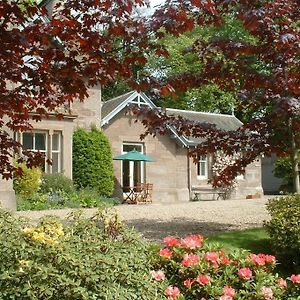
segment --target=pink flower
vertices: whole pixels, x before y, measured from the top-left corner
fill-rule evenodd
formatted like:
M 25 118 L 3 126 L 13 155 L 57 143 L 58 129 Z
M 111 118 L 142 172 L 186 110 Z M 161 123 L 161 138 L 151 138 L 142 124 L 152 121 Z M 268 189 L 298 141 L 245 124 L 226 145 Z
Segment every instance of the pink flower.
M 191 287 L 194 282 L 194 280 L 189 278 L 189 279 L 184 280 L 183 285 L 188 288 L 192 288 Z
M 243 280 L 249 280 L 252 276 L 252 271 L 248 268 L 247 267 L 239 269 L 238 273 L 239 277 Z
M 223 295 L 225 295 L 229 296 L 233 298 L 235 295 L 235 289 L 229 286 L 224 286 L 223 291 Z
M 215 252 L 209 252 L 207 253 L 206 253 L 204 257 L 207 261 L 212 262 L 213 262 L 213 263 L 218 261 L 219 257 L 219 254 Z
M 199 256 L 196 255 L 192 253 L 188 254 L 185 254 L 182 261 L 181 262 L 182 265 L 186 267 L 190 267 L 195 265 L 199 263 L 200 261 L 200 260 Z
M 265 300 L 269 300 L 273 299 L 273 292 L 271 288 L 269 287 L 262 287 L 261 290 L 261 292 Z
M 191 235 L 181 240 L 181 245 L 186 249 L 190 250 L 202 247 L 203 237 L 202 235 Z
M 234 299 L 230 296 L 226 295 L 222 295 L 219 299 L 220 300 L 232 300 Z
M 169 286 L 165 291 L 166 295 L 168 299 L 175 299 L 180 295 L 180 291 L 178 287 L 174 286 Z
M 300 274 L 295 275 L 294 273 L 293 276 L 292 274 L 290 278 L 291 280 L 294 284 L 300 284 Z
M 265 259 L 266 263 L 270 263 L 273 264 L 276 262 L 276 257 L 272 255 L 265 255 Z
M 225 265 L 229 264 L 230 263 L 230 259 L 227 257 L 223 257 L 221 261 L 220 260 L 220 264 Z
M 254 254 L 251 253 L 249 256 L 249 258 L 252 262 L 254 265 L 259 266 L 263 266 L 265 265 L 265 261 L 264 256 L 260 255 L 262 254 L 258 255 Z
M 284 278 L 279 278 L 277 281 L 278 286 L 283 289 L 287 287 L 287 283 L 286 280 L 282 279 Z
M 166 248 L 162 248 L 164 249 L 161 249 L 159 253 L 160 255 L 160 256 L 170 259 L 172 257 L 172 253 L 170 249 Z
M 199 284 L 205 286 L 203 285 L 207 285 L 210 281 L 210 277 L 206 275 L 199 275 L 196 279 L 196 280 Z
M 165 279 L 165 275 L 163 271 L 160 270 L 156 271 L 152 270 L 154 271 L 150 271 L 150 274 L 152 277 L 153 278 L 157 281 L 161 281 Z
M 165 237 L 163 241 L 164 241 L 165 245 L 168 247 L 175 247 L 180 245 L 180 241 L 174 237 L 172 236 L 168 236 L 166 237 Z

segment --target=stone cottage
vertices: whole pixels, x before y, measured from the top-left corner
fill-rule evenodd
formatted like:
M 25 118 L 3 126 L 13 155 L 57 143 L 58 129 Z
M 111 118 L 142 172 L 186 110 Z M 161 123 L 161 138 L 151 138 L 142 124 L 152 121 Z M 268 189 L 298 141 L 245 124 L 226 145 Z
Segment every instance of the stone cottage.
M 102 103 L 101 116 L 101 127 L 111 142 L 113 157 L 134 149 L 148 155 L 154 158 L 155 162 L 123 161 L 114 161 L 115 183 L 115 196 L 122 198 L 123 194 L 122 186 L 133 186 L 140 182 L 148 182 L 153 183 L 153 198 L 155 202 L 168 202 L 189 201 L 192 196 L 192 191 L 194 187 L 205 189 L 209 187 L 207 182 L 212 174 L 212 167 L 213 157 L 209 156 L 201 156 L 196 165 L 188 155 L 189 149 L 195 146 L 199 141 L 193 139 L 178 135 L 175 130 L 170 129 L 170 133 L 167 135 L 153 137 L 147 136 L 142 142 L 139 135 L 143 133 L 144 129 L 141 123 L 135 121 L 137 118 L 128 111 L 128 107 L 132 105 L 136 105 L 140 107 L 145 106 L 155 109 L 155 104 L 144 94 L 133 91 Z M 243 124 L 234 116 L 229 115 L 188 111 L 173 109 L 166 109 L 167 114 L 181 116 L 187 119 L 198 121 L 213 123 L 219 128 L 227 130 L 235 130 Z M 238 184 L 235 192 L 231 197 L 245 197 L 250 194 L 262 193 L 261 178 L 261 165 L 260 160 L 258 160 L 247 167 L 244 175 L 237 178 Z

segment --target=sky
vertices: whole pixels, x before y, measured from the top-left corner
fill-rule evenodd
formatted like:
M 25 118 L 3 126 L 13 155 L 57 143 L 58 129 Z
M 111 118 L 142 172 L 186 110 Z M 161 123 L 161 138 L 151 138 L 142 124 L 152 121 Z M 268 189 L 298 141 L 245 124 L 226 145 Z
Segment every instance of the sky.
M 156 5 L 160 4 L 165 1 L 163 0 L 150 0 L 150 3 L 152 7 Z

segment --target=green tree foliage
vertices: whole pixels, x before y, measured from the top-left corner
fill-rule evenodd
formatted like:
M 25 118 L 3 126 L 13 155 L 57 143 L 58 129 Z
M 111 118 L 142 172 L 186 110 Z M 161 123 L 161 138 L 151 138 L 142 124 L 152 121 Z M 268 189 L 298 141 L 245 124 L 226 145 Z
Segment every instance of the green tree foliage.
M 255 43 L 255 41 L 244 29 L 241 22 L 229 14 L 225 18 L 224 25 L 218 28 L 214 26 L 198 27 L 192 31 L 183 34 L 175 38 L 169 35 L 162 40 L 162 44 L 167 48 L 169 55 L 165 58 L 159 58 L 155 57 L 149 58 L 149 62 L 145 69 L 158 79 L 162 79 L 184 73 L 188 73 L 197 74 L 202 67 L 198 57 L 196 53 L 191 51 L 192 48 L 198 40 L 206 41 L 216 39 L 231 38 L 237 40 L 243 40 Z M 198 111 L 225 113 L 231 113 L 236 104 L 235 96 L 233 92 L 228 92 L 223 90 L 212 82 L 199 87 L 189 88 L 184 92 L 177 93 L 178 98 L 174 101 L 172 97 L 163 97 L 157 100 L 159 106 Z M 238 116 L 242 118 L 243 116 Z
M 293 175 L 291 159 L 290 157 L 283 157 L 281 158 L 280 158 L 276 161 L 274 171 L 274 175 L 279 178 L 282 178 L 284 183 L 285 184 L 287 188 L 292 188 L 293 184 Z M 300 154 L 298 154 L 298 163 L 300 163 Z
M 73 140 L 73 179 L 75 184 L 79 187 L 87 187 L 94 188 L 103 196 L 111 196 L 114 187 L 113 174 L 112 155 L 109 142 L 105 135 L 99 130 L 93 127 L 91 131 L 87 131 L 83 129 L 79 129 L 74 133 Z

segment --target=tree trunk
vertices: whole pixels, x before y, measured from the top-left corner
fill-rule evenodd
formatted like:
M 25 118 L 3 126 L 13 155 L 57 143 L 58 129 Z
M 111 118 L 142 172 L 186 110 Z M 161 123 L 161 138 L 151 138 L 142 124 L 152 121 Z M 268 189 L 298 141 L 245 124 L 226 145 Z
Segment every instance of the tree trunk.
M 291 160 L 292 166 L 293 180 L 294 190 L 296 193 L 300 193 L 300 188 L 299 169 L 299 165 L 298 156 L 299 150 L 296 145 L 295 136 L 292 129 L 292 126 L 290 127 L 291 131 Z

